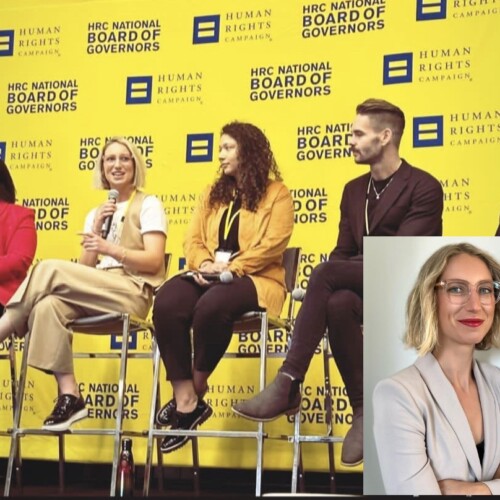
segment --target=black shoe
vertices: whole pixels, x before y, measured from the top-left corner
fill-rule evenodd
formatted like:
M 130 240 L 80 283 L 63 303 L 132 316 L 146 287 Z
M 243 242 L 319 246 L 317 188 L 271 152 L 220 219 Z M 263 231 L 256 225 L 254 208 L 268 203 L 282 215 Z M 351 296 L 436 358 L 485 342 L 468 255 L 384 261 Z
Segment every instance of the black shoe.
M 207 403 L 202 400 L 198 400 L 198 403 L 195 409 L 189 413 L 183 413 L 175 410 L 172 417 L 172 425 L 171 429 L 188 430 L 192 430 L 203 423 L 212 415 L 213 411 L 211 407 Z M 162 441 L 160 448 L 162 453 L 169 453 L 178 449 L 185 445 L 190 438 L 190 436 L 173 436 L 166 436 Z
M 175 397 L 166 403 L 157 413 L 156 416 L 156 423 L 161 426 L 169 426 L 172 422 L 173 416 L 176 410 L 176 402 Z
M 165 404 L 156 414 L 156 423 L 161 426 L 167 426 L 171 425 L 174 413 L 176 409 L 176 402 L 175 398 L 173 398 Z M 206 386 L 202 393 L 198 397 L 202 400 L 208 389 L 208 386 Z
M 88 416 L 88 411 L 85 407 L 84 401 L 81 395 L 79 397 L 69 394 L 62 394 L 57 398 L 56 403 L 52 412 L 45 420 L 41 429 L 56 431 L 64 431 L 68 429 L 72 423 Z

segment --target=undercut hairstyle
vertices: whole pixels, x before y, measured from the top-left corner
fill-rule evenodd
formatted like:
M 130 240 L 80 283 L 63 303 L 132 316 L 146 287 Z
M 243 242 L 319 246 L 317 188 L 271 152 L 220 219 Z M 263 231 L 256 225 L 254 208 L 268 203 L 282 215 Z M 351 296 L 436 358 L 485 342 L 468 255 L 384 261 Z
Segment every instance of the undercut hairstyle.
M 393 104 L 381 99 L 370 98 L 357 106 L 356 111 L 357 114 L 369 116 L 375 127 L 380 130 L 388 128 L 392 131 L 393 143 L 398 147 L 399 147 L 405 126 L 405 116 L 402 110 Z
M 430 352 L 438 345 L 438 320 L 436 284 L 441 281 L 441 277 L 451 258 L 463 254 L 479 258 L 487 267 L 494 281 L 500 281 L 500 263 L 486 252 L 469 243 L 460 243 L 447 245 L 434 252 L 423 265 L 420 271 L 415 284 L 408 298 L 406 306 L 406 329 L 404 337 L 404 342 L 407 346 L 415 348 L 420 356 Z M 496 302 L 495 306 L 493 323 L 491 328 L 480 343 L 475 346 L 477 350 L 486 350 L 493 346 L 500 347 L 500 302 Z
M 15 203 L 16 199 L 16 191 L 14 183 L 7 166 L 4 161 L 0 158 L 0 199 L 8 203 Z
M 237 186 L 235 178 L 222 172 L 211 188 L 209 199 L 209 206 L 213 208 L 230 203 L 234 198 L 236 188 L 241 196 L 242 207 L 250 211 L 255 212 L 267 189 L 270 177 L 276 180 L 282 180 L 277 164 L 268 139 L 258 127 L 249 123 L 235 121 L 222 126 L 221 135 L 226 134 L 235 140 L 238 146 L 239 176 L 239 182 Z
M 134 178 L 133 183 L 136 188 L 141 188 L 145 185 L 146 167 L 144 160 L 142 156 L 134 144 L 127 139 L 123 137 L 116 136 L 109 139 L 100 151 L 96 161 L 96 166 L 94 170 L 93 185 L 98 189 L 110 190 L 109 182 L 105 179 L 103 160 L 106 150 L 111 144 L 116 143 L 120 144 L 126 147 L 132 157 L 134 166 Z

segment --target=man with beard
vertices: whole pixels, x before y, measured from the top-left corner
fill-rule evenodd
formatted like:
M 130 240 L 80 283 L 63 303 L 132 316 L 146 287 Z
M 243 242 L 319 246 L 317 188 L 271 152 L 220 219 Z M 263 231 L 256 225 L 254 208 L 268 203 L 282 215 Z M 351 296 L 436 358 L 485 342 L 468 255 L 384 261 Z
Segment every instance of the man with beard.
M 318 265 L 311 274 L 303 303 L 297 317 L 290 347 L 285 360 L 273 382 L 263 391 L 253 398 L 233 405 L 233 411 L 246 418 L 259 421 L 269 421 L 285 414 L 292 414 L 297 411 L 301 400 L 300 388 L 316 348 L 327 327 L 332 353 L 344 383 L 353 412 L 352 425 L 344 439 L 341 460 L 344 466 L 355 466 L 363 462 L 363 336 L 362 332 L 363 258 L 363 236 L 442 236 L 443 191 L 439 181 L 427 172 L 412 166 L 399 156 L 399 147 L 405 124 L 404 114 L 400 108 L 384 100 L 369 99 L 357 106 L 350 145 L 356 164 L 369 165 L 369 172 L 347 183 L 344 189 L 340 206 L 341 214 L 337 244 L 329 256 L 329 260 Z

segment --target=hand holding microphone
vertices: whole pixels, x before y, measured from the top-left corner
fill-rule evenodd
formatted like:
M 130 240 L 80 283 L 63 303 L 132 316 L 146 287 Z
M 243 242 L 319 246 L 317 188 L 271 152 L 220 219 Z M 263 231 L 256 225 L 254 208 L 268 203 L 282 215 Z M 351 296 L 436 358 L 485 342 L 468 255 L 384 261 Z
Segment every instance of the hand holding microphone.
M 215 282 L 219 281 L 223 283 L 229 283 L 233 281 L 233 274 L 228 270 L 226 270 L 220 273 L 208 273 L 202 272 L 198 273 L 202 276 L 202 278 L 209 282 Z
M 181 276 L 186 279 L 190 279 L 194 280 L 198 284 L 204 286 L 208 284 L 216 282 L 225 283 L 229 283 L 233 281 L 233 275 L 230 271 L 226 270 L 219 273 L 212 273 L 197 271 L 188 271 Z
M 120 193 L 115 189 L 110 189 L 108 195 L 108 201 L 103 207 L 101 216 L 104 216 L 103 222 L 101 230 L 101 235 L 103 239 L 106 239 L 110 231 L 114 212 L 116 211 L 116 202 Z

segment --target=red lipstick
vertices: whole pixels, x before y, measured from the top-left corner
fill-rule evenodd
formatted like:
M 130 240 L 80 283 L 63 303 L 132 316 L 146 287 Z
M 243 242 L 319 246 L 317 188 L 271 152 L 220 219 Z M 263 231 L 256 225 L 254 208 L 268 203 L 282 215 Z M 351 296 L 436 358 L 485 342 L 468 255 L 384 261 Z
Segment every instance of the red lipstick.
M 484 320 L 476 318 L 465 318 L 467 319 L 460 320 L 458 321 L 466 326 L 475 328 L 478 327 L 484 323 Z

